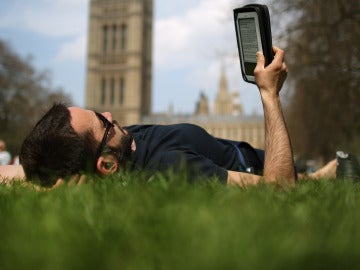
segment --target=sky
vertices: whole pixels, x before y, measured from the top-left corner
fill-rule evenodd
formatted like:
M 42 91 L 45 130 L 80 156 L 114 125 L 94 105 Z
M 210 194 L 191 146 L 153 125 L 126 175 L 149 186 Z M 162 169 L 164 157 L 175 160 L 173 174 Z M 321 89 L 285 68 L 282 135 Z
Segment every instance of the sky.
M 215 98 L 218 87 L 221 70 L 224 66 L 230 92 L 238 91 L 245 114 L 262 113 L 262 107 L 256 86 L 243 81 L 238 56 L 232 9 L 247 4 L 243 0 L 219 0 L 154 0 L 153 41 L 153 59 L 152 108 L 153 112 L 160 112 L 167 111 L 171 105 L 175 113 L 193 113 L 201 91 L 205 93 L 212 105 Z M 85 106 L 85 99 L 87 40 L 89 1 L 85 0 L 0 0 L 0 38 L 6 41 L 15 52 L 23 57 L 31 57 L 31 63 L 38 71 L 49 70 L 51 75 L 51 81 L 54 88 L 61 87 L 65 92 L 70 94 L 76 106 Z

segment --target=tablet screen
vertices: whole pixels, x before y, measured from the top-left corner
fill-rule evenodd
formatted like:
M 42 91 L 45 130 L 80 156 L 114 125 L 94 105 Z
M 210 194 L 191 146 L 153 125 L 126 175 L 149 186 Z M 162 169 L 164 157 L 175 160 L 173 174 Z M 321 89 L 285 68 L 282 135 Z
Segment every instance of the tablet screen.
M 256 28 L 256 22 L 254 17 L 247 18 L 238 18 L 238 22 L 240 33 L 240 39 L 243 56 L 244 57 L 245 73 L 253 75 L 256 64 L 256 54 L 259 50 L 257 33 Z

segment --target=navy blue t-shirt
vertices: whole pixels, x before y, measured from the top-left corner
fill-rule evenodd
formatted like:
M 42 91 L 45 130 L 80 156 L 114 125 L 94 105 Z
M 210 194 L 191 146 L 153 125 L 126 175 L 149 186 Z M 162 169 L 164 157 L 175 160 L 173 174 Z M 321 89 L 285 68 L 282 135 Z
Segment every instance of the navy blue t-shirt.
M 154 171 L 162 171 L 171 168 L 176 168 L 177 165 L 184 164 L 191 172 L 200 174 L 207 177 L 217 176 L 221 182 L 227 182 L 227 170 L 238 170 L 240 164 L 238 156 L 234 146 L 225 140 L 218 139 L 209 134 L 201 127 L 191 124 L 176 124 L 172 125 L 136 125 L 124 127 L 133 135 L 136 145 L 136 150 L 132 157 L 131 169 L 135 169 Z

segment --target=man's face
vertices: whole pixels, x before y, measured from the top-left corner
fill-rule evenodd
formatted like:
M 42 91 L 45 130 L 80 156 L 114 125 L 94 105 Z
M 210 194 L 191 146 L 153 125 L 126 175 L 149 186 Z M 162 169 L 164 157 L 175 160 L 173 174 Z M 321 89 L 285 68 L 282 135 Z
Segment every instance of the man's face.
M 112 150 L 112 152 L 117 158 L 119 163 L 124 163 L 130 157 L 131 153 L 135 151 L 135 143 L 132 137 L 129 132 L 124 129 L 117 124 L 112 118 L 111 113 L 105 112 L 101 114 L 109 121 L 114 123 L 115 125 L 109 129 L 105 145 Z M 85 110 L 81 108 L 77 107 L 69 107 L 71 118 L 71 125 L 75 132 L 79 134 L 83 134 L 90 131 L 94 135 L 94 139 L 98 142 L 98 147 L 103 139 L 106 127 L 104 126 L 104 122 L 96 115 L 94 111 L 89 110 Z

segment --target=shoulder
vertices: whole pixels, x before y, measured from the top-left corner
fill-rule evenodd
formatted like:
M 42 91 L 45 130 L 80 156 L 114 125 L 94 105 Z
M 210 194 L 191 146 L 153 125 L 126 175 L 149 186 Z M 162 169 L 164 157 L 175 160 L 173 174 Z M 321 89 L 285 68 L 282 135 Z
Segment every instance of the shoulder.
M 157 126 L 158 125 L 128 125 L 130 126 L 125 126 L 123 127 L 124 129 L 129 131 L 132 132 L 132 133 L 141 131 L 150 129 Z
M 167 126 L 168 128 L 169 129 L 178 133 L 190 136 L 194 136 L 196 137 L 204 134 L 208 134 L 205 129 L 197 125 L 188 123 L 182 123 L 178 124 L 175 124 Z

